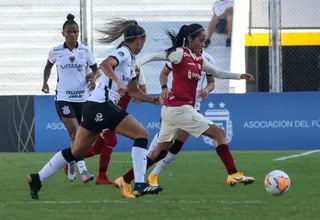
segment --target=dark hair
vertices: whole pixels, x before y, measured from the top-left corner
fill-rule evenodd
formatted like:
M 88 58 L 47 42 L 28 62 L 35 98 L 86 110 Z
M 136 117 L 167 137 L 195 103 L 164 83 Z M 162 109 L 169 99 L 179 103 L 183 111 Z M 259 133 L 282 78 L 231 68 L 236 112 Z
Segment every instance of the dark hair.
M 187 25 L 183 25 L 180 29 L 177 35 L 176 32 L 172 31 L 166 31 L 166 33 L 169 37 L 172 43 L 172 47 L 169 48 L 165 50 L 167 53 L 167 55 L 169 55 L 179 47 L 183 47 L 184 45 L 188 45 L 188 36 L 189 36 L 193 39 L 200 36 L 201 32 L 205 30 L 204 29 L 202 25 L 194 23 L 194 24 Z
M 71 25 L 76 24 L 78 26 L 77 22 L 75 21 L 74 20 L 75 16 L 71 14 L 68 14 L 67 16 L 67 20 L 63 25 L 63 31 L 65 29 L 67 25 Z
M 137 21 L 133 20 L 129 20 L 121 19 L 117 18 L 119 19 L 112 19 L 108 22 L 105 25 L 105 29 L 99 29 L 98 31 L 105 35 L 99 39 L 100 42 L 105 43 L 110 43 L 114 41 L 123 35 L 124 35 L 124 42 L 132 42 L 136 39 L 141 38 L 145 38 L 146 34 L 144 29 L 140 26 L 139 26 Z

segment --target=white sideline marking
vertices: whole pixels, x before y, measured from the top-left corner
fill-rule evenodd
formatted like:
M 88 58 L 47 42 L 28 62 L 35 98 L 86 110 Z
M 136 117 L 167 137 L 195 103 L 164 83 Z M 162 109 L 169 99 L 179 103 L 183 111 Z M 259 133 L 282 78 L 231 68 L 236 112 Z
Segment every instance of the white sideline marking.
M 314 151 L 309 151 L 302 153 L 288 156 L 277 158 L 272 160 L 275 161 L 280 161 L 289 159 L 294 158 L 300 157 L 316 153 L 320 152 L 320 150 L 312 150 Z
M 221 200 L 214 201 L 198 200 L 167 200 L 160 202 L 148 200 L 143 200 L 144 203 L 174 203 L 195 204 L 216 204 L 214 203 L 221 204 L 259 204 L 263 202 L 256 200 L 241 200 L 237 201 Z M 75 201 L 27 201 L 25 202 L 19 201 L 13 203 L 20 204 L 86 204 L 107 203 L 115 203 L 124 204 L 129 203 L 129 201 L 121 200 L 79 200 Z

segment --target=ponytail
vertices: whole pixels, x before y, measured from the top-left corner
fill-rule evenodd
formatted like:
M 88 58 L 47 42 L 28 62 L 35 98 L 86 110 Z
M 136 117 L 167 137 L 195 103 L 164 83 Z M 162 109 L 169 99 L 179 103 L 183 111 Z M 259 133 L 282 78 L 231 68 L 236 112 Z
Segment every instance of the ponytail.
M 124 35 L 124 42 L 131 42 L 138 38 L 141 38 L 146 36 L 144 29 L 138 25 L 138 22 L 134 20 L 116 19 L 111 19 L 111 21 L 106 23 L 105 25 L 105 29 L 103 29 L 97 30 L 105 36 L 101 38 L 100 37 L 100 42 L 105 43 L 111 43 L 119 38 L 123 35 Z
M 193 23 L 195 24 L 188 25 L 184 25 L 182 26 L 177 34 L 173 31 L 167 31 L 166 33 L 169 37 L 172 43 L 172 46 L 164 51 L 168 52 L 167 53 L 167 57 L 168 56 L 179 47 L 184 47 L 184 46 L 189 44 L 188 39 L 188 37 L 192 37 L 190 38 L 194 39 L 199 36 L 204 29 L 202 25 Z

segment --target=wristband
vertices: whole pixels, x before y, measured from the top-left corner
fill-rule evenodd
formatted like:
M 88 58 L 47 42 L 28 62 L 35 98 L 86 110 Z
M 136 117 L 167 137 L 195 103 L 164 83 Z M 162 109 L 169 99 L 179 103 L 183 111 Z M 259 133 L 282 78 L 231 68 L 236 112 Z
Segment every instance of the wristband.
M 164 86 L 163 84 L 161 88 L 163 89 L 168 88 L 166 84 Z

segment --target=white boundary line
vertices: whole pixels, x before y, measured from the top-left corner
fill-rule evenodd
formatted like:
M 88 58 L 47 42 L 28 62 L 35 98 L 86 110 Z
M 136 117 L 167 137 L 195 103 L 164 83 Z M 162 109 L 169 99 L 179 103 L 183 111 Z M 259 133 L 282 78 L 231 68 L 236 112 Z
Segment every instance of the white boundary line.
M 316 153 L 320 152 L 320 150 L 312 150 L 314 151 L 309 151 L 302 153 L 288 156 L 276 158 L 277 159 L 273 159 L 273 161 L 281 161 L 294 158 L 300 157 Z
M 211 201 L 201 200 L 171 200 L 159 201 L 143 200 L 139 200 L 145 203 L 165 203 L 196 204 L 259 204 L 264 203 L 264 202 L 256 200 L 238 200 L 240 201 L 224 200 Z M 87 204 L 108 203 L 112 203 L 127 204 L 130 202 L 127 200 L 82 200 L 70 201 L 72 200 L 66 201 L 44 201 L 38 200 L 40 201 L 24 201 L 26 202 L 21 201 L 13 202 L 16 204 Z

